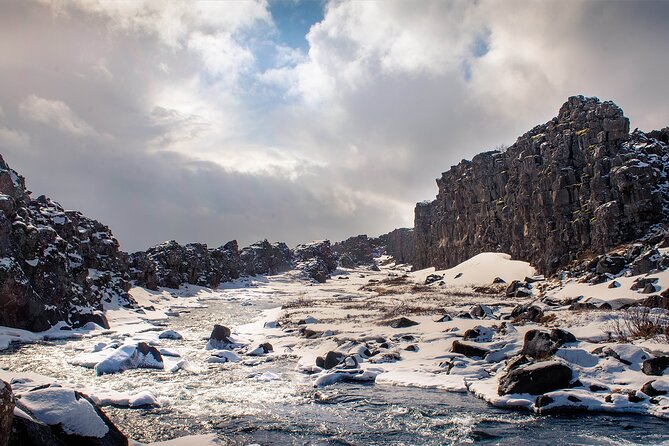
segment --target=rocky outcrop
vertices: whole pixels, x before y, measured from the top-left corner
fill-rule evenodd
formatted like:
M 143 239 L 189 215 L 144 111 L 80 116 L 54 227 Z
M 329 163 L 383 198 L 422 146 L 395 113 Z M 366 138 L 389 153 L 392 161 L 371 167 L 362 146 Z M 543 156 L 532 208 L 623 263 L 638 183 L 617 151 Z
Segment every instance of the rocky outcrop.
M 358 266 L 367 266 L 374 263 L 374 257 L 380 255 L 380 244 L 378 239 L 370 238 L 366 235 L 358 235 L 347 239 L 343 241 L 335 243 L 332 248 L 339 259 L 339 265 L 345 268 L 352 268 Z
M 385 253 L 393 257 L 397 263 L 412 264 L 415 256 L 415 246 L 414 233 L 413 229 L 405 228 L 400 228 L 394 230 L 387 234 L 381 235 L 378 239 L 381 246 L 385 247 Z
M 245 273 L 249 275 L 269 275 L 278 274 L 290 270 L 293 265 L 292 252 L 286 244 L 281 242 L 272 243 L 265 240 L 253 244 L 241 250 L 241 259 L 245 265 Z
M 155 290 L 158 286 L 176 288 L 185 283 L 209 287 L 216 287 L 221 283 L 237 278 L 242 274 L 246 266 L 241 259 L 236 240 L 217 248 L 209 250 L 206 244 L 196 243 L 181 245 L 175 241 L 168 241 L 142 252 L 133 253 L 130 257 L 130 274 L 137 284 Z
M 332 251 L 330 242 L 327 240 L 298 245 L 294 251 L 294 256 L 297 269 L 303 272 L 305 276 L 315 280 L 320 283 L 324 283 L 329 278 L 331 273 L 337 268 L 337 258 Z
M 499 379 L 498 395 L 517 394 L 521 394 L 525 393 L 533 395 L 537 395 L 568 387 L 572 378 L 572 371 L 568 366 L 557 361 L 545 361 L 526 365 L 522 365 L 509 371 Z
M 620 244 L 640 238 L 654 225 L 666 221 L 668 146 L 669 128 L 648 133 L 637 131 L 629 134 L 629 122 L 620 108 L 611 102 L 578 96 L 570 98 L 561 108 L 557 117 L 525 134 L 506 150 L 482 153 L 453 167 L 437 180 L 439 192 L 435 201 L 418 203 L 415 210 L 416 268 L 434 266 L 440 269 L 451 267 L 481 252 L 490 251 L 507 252 L 515 258 L 528 261 L 546 273 L 551 273 L 588 253 L 602 253 Z M 617 268 L 616 260 L 603 264 L 602 268 Z
M 119 250 L 119 245 L 108 227 L 77 212 L 64 210 L 61 205 L 44 196 L 32 199 L 25 187 L 25 180 L 7 165 L 0 156 L 0 309 L 0 324 L 35 331 L 45 330 L 58 321 L 63 320 L 73 323 L 79 314 L 102 310 L 103 301 L 110 302 L 115 299 L 123 305 L 132 305 L 133 301 L 127 292 L 130 287 L 127 274 L 127 255 Z

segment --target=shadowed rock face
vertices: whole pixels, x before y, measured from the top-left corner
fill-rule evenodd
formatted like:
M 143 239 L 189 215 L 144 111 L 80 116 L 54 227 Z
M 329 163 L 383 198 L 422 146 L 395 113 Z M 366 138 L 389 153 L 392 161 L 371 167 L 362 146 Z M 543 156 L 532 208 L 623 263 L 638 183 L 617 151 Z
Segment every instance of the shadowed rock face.
M 119 250 L 119 245 L 108 227 L 75 211 L 66 211 L 57 203 L 44 196 L 32 199 L 25 187 L 25 180 L 8 166 L 0 156 L 0 309 L 0 324 L 35 331 L 41 331 L 61 320 L 73 322 L 77 313 L 102 309 L 102 301 L 118 298 L 121 304 L 132 304 L 132 299 L 127 292 L 130 286 L 127 280 L 127 255 Z
M 614 103 L 579 96 L 570 98 L 561 108 L 557 117 L 525 134 L 504 152 L 494 151 L 482 153 L 453 167 L 437 180 L 439 192 L 435 201 L 418 203 L 415 210 L 416 268 L 428 267 L 449 268 L 481 252 L 500 251 L 530 262 L 545 273 L 550 273 L 587 253 L 600 253 L 621 243 L 639 238 L 653 225 L 664 220 L 669 150 L 666 143 L 669 128 L 647 134 L 637 131 L 629 135 L 629 121 Z

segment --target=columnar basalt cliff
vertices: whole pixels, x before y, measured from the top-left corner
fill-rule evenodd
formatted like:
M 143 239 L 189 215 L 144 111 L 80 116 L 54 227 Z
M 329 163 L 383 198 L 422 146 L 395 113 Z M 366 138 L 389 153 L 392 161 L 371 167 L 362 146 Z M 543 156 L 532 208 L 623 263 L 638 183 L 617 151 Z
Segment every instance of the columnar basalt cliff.
M 66 211 L 57 203 L 44 196 L 33 199 L 26 190 L 24 178 L 8 167 L 0 156 L 0 325 L 42 331 L 61 320 L 68 321 L 75 326 L 91 321 L 106 325 L 104 317 L 93 312 L 102 309 L 103 301 L 110 302 L 115 299 L 121 304 L 129 305 L 134 302 L 127 292 L 130 287 L 127 274 L 127 255 L 119 250 L 119 245 L 108 227 L 75 211 Z
M 451 267 L 481 252 L 500 251 L 530 262 L 545 273 L 551 273 L 586 254 L 603 252 L 619 244 L 640 238 L 654 225 L 666 222 L 669 160 L 669 128 L 648 133 L 637 131 L 629 134 L 629 122 L 620 108 L 612 102 L 579 96 L 570 98 L 561 108 L 557 117 L 525 134 L 503 152 L 495 151 L 482 153 L 453 167 L 437 180 L 438 192 L 436 200 L 417 204 L 415 211 L 415 267 Z

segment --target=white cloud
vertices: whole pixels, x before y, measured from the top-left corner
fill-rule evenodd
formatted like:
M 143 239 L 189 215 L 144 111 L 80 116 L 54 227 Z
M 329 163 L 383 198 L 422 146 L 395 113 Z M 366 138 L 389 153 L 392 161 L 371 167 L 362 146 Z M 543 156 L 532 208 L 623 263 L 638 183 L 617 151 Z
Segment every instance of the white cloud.
M 61 101 L 42 98 L 35 95 L 30 95 L 23 100 L 19 105 L 19 112 L 23 118 L 49 125 L 67 133 L 77 136 L 94 136 L 99 134 L 93 127 L 71 110 L 69 106 Z

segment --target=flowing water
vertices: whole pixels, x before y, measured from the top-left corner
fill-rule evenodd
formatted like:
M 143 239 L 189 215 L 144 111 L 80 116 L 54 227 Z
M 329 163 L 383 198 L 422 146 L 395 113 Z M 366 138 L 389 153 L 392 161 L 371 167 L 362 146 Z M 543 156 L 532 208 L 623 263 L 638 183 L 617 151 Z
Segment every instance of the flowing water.
M 144 442 L 163 440 L 190 434 L 214 433 L 226 444 L 311 444 L 318 445 L 459 444 L 481 443 L 488 444 L 669 444 L 669 422 L 651 417 L 605 414 L 580 414 L 541 416 L 495 408 L 469 394 L 449 393 L 437 390 L 343 383 L 321 389 L 313 389 L 305 376 L 294 371 L 294 359 L 287 357 L 254 365 L 205 363 L 210 354 L 203 349 L 214 322 L 232 326 L 249 322 L 263 309 L 278 306 L 280 297 L 257 288 L 223 291 L 224 298 L 204 301 L 206 308 L 195 308 L 169 321 L 169 326 L 185 336 L 182 341 L 165 341 L 165 345 L 179 351 L 190 362 L 190 367 L 175 373 L 147 370 L 134 370 L 112 375 L 96 376 L 92 370 L 70 365 L 67 360 L 82 351 L 88 351 L 99 339 L 50 342 L 19 347 L 0 356 L 0 366 L 16 371 L 28 371 L 55 377 L 77 388 L 104 388 L 133 393 L 147 388 L 159 398 L 162 407 L 153 409 L 104 408 L 110 417 L 131 438 Z M 266 380 L 265 372 L 276 374 L 280 379 Z

